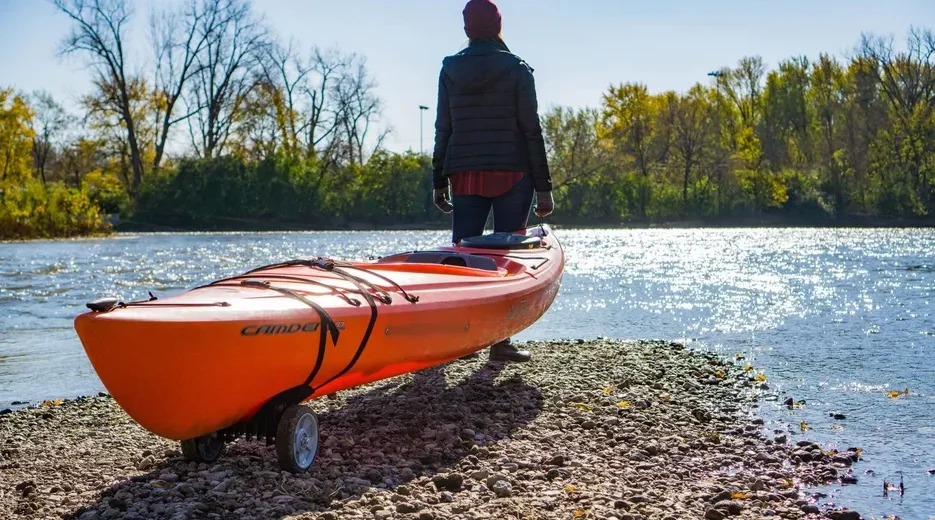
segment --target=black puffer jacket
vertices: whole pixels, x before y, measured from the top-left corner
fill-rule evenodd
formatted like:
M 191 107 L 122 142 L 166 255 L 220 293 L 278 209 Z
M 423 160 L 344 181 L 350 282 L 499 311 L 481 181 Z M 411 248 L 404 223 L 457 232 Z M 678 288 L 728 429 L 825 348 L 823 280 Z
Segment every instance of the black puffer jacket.
M 511 52 L 501 41 L 476 41 L 460 52 L 444 59 L 439 79 L 435 142 L 433 158 L 433 179 L 436 190 L 448 187 L 448 175 L 466 170 L 505 170 L 520 171 L 532 176 L 536 191 L 551 191 L 552 185 L 538 113 L 538 106 L 532 68 Z

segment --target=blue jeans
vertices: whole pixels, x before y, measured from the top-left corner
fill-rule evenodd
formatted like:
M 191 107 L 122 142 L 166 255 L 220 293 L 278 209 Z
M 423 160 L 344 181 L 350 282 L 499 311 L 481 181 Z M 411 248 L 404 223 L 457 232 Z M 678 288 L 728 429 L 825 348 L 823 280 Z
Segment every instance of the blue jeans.
M 526 228 L 534 193 L 534 185 L 529 174 L 525 174 L 508 192 L 493 198 L 476 195 L 452 195 L 452 203 L 454 207 L 452 222 L 452 242 L 455 243 L 464 238 L 481 235 L 491 210 L 493 211 L 493 220 L 494 232 L 515 232 Z

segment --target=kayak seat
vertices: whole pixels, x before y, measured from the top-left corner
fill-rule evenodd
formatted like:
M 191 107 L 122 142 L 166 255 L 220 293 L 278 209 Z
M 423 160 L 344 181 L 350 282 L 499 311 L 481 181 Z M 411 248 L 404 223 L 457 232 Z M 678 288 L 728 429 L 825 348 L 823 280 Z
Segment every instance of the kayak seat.
M 452 265 L 491 271 L 498 271 L 498 266 L 495 260 L 488 257 L 454 252 L 440 251 L 427 251 L 423 252 L 415 252 L 407 256 L 405 263 L 426 263 L 433 264 Z
M 495 232 L 491 233 L 462 239 L 459 244 L 462 247 L 485 249 L 505 249 L 509 250 L 518 249 L 532 249 L 541 247 L 542 245 L 540 237 L 506 232 Z

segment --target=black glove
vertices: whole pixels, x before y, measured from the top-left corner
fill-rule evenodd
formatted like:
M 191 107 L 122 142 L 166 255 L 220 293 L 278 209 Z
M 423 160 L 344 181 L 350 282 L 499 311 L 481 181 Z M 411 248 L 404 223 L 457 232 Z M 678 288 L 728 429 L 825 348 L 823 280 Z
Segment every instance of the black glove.
M 554 203 L 551 191 L 546 192 L 537 192 L 537 198 L 535 208 L 535 214 L 540 217 L 545 217 L 552 213 L 554 209 Z
M 446 188 L 433 190 L 433 201 L 438 209 L 447 214 L 453 210 L 453 206 L 450 202 L 448 188 Z

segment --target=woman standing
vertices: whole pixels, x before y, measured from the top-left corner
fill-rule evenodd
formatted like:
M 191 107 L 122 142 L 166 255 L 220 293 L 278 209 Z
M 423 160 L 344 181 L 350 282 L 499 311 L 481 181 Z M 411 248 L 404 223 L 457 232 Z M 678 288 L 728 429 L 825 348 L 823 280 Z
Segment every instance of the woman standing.
M 538 113 L 538 102 L 531 67 L 508 49 L 501 36 L 501 14 L 493 0 L 469 0 L 463 11 L 464 29 L 470 41 L 465 49 L 444 59 L 439 77 L 433 165 L 434 203 L 444 213 L 452 212 L 452 242 L 482 234 L 489 214 L 493 211 L 494 232 L 514 232 L 525 229 L 532 199 L 536 198 L 535 213 L 542 218 L 553 211 L 552 185 Z M 491 348 L 490 359 L 497 361 L 529 361 L 529 352 L 517 350 L 507 338 Z

